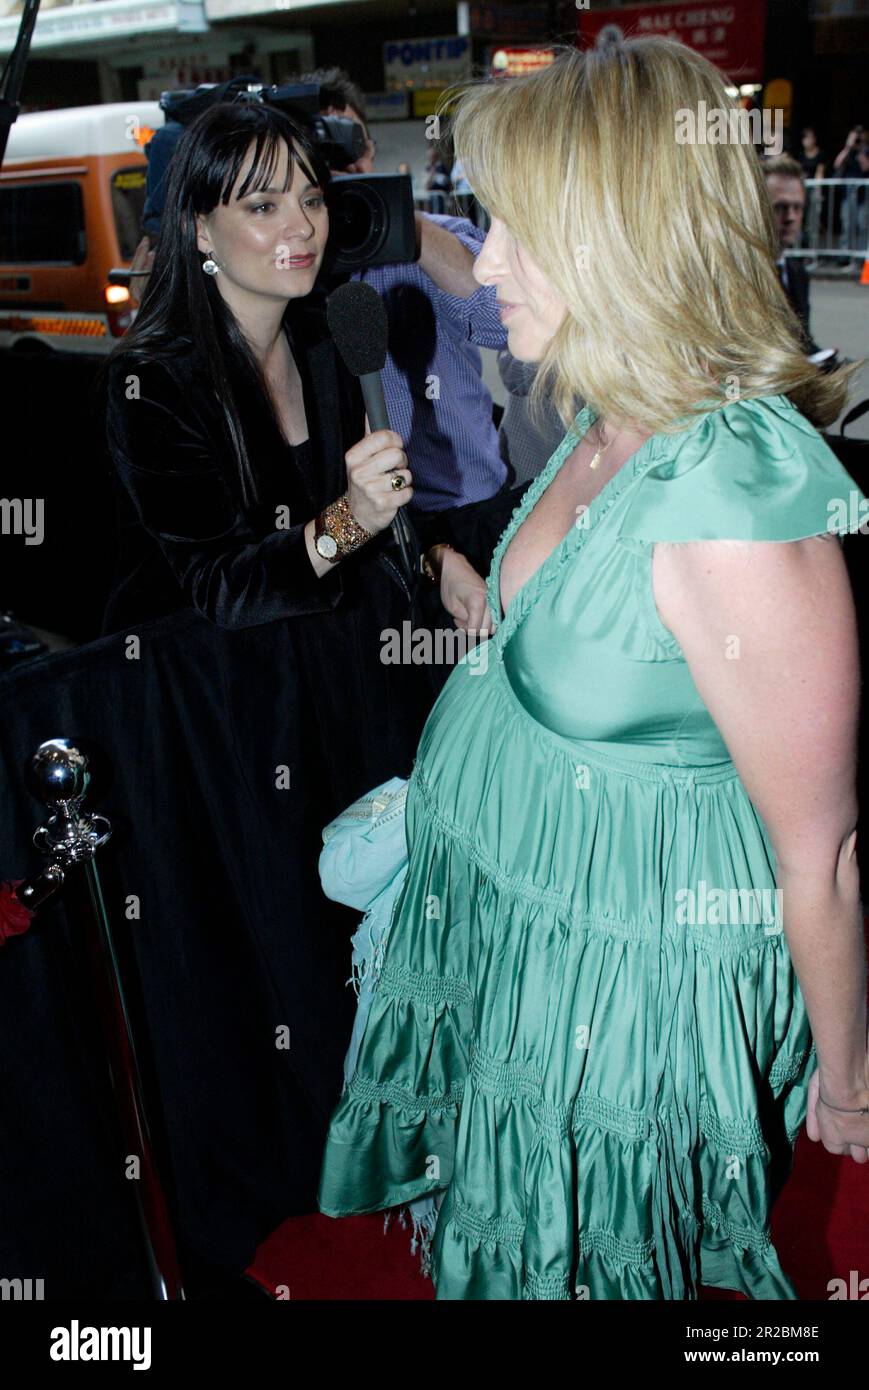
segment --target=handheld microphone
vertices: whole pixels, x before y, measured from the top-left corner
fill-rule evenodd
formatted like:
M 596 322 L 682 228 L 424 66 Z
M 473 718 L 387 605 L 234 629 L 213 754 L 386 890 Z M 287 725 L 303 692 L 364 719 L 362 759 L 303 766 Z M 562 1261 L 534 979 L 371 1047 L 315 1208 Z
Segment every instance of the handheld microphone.
M 381 297 L 371 286 L 360 281 L 349 281 L 334 290 L 328 298 L 326 309 L 329 330 L 345 364 L 352 375 L 359 379 L 371 431 L 391 428 L 384 397 L 381 375 L 386 359 L 388 339 L 388 319 Z M 407 573 L 406 577 L 412 593 L 416 585 L 413 532 L 409 521 L 400 507 L 391 525 Z

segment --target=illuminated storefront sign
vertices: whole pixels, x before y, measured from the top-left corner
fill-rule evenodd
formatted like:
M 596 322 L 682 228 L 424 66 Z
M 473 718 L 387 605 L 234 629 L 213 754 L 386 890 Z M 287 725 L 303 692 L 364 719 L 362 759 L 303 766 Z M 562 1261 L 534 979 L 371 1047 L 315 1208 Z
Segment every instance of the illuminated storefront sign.
M 554 60 L 554 51 L 548 48 L 513 48 L 500 47 L 492 50 L 490 63 L 493 76 L 505 76 L 509 77 L 520 76 L 550 65 Z

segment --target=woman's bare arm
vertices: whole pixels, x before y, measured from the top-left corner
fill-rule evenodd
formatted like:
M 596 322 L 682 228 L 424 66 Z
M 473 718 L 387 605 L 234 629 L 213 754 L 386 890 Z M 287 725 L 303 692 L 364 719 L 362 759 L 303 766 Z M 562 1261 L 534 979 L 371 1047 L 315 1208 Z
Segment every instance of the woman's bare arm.
M 681 646 L 698 691 L 723 736 L 741 780 L 766 828 L 775 852 L 786 939 L 804 997 L 816 1045 L 821 1096 L 832 1105 L 855 1109 L 868 1105 L 866 963 L 856 851 L 856 751 L 860 685 L 858 647 L 852 594 L 839 542 L 831 535 L 784 543 L 700 542 L 655 545 L 653 568 L 654 595 L 661 619 Z M 834 1116 L 818 1108 L 824 1142 L 836 1140 L 859 1161 L 866 1161 L 869 1116 Z

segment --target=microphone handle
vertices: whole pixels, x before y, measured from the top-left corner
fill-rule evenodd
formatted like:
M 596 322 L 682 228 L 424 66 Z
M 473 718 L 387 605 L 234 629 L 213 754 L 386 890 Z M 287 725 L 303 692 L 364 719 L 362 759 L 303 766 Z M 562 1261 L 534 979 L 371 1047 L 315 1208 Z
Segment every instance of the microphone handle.
M 361 375 L 358 379 L 361 387 L 368 420 L 372 431 L 391 428 L 385 402 L 380 370 Z M 392 531 L 407 571 L 406 577 L 412 593 L 415 587 L 416 579 L 413 555 L 413 538 L 409 521 L 404 515 L 403 511 L 400 507 L 391 523 Z

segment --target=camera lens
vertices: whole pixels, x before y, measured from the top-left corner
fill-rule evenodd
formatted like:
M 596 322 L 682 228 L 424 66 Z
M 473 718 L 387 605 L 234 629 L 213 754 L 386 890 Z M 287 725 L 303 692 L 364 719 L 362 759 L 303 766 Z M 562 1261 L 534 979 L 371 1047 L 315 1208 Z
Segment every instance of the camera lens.
M 365 260 L 375 254 L 382 242 L 386 223 L 385 210 L 382 198 L 369 187 L 360 184 L 356 186 L 343 182 L 334 187 L 335 195 L 330 211 L 330 241 L 341 256 L 351 257 L 355 260 Z

